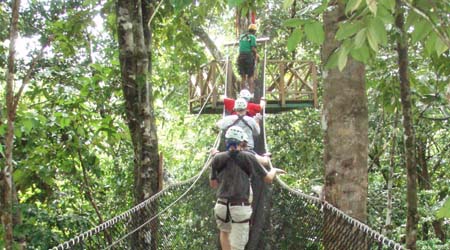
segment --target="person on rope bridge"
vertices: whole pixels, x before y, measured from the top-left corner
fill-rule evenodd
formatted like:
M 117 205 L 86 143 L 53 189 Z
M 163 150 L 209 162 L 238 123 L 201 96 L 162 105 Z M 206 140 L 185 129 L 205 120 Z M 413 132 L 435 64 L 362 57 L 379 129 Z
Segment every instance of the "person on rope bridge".
M 257 30 L 256 24 L 250 24 L 248 28 L 248 32 L 241 35 L 239 39 L 239 54 L 237 62 L 238 66 L 239 73 L 241 77 L 241 89 L 244 89 L 247 81 L 250 92 L 254 93 L 254 77 L 255 63 L 259 58 L 256 47 L 256 28 Z
M 267 153 L 263 155 L 259 155 L 253 150 L 254 146 L 254 137 L 260 134 L 259 120 L 263 118 L 259 113 L 253 118 L 248 115 L 247 103 L 245 99 L 239 97 L 234 103 L 233 111 L 235 115 L 230 115 L 223 118 L 217 122 L 217 126 L 221 129 L 225 131 L 230 127 L 236 125 L 240 127 L 244 130 L 245 134 L 245 146 L 243 146 L 244 149 L 255 155 L 259 163 L 266 167 L 269 167 L 271 154 Z M 217 153 L 217 151 L 213 151 L 212 154 Z
M 245 247 L 249 238 L 250 219 L 252 214 L 251 199 L 251 176 L 259 176 L 267 183 L 271 183 L 275 177 L 277 173 L 284 173 L 282 169 L 273 168 L 268 172 L 259 164 L 254 155 L 241 149 L 241 143 L 244 139 L 245 135 L 244 131 L 238 126 L 232 126 L 226 131 L 225 136 L 226 147 L 227 151 L 218 153 L 214 157 L 211 163 L 210 184 L 212 188 L 217 189 L 216 195 L 217 199 L 214 210 L 217 225 L 220 232 L 220 242 L 222 250 L 243 250 Z
M 239 98 L 235 101 L 233 111 L 237 113 L 233 115 L 226 116 L 217 122 L 217 126 L 222 130 L 226 131 L 228 129 L 232 126 L 236 125 L 242 128 L 247 135 L 248 140 L 248 144 L 249 150 L 253 150 L 254 144 L 253 136 L 256 136 L 260 134 L 260 128 L 258 122 L 255 120 L 256 119 L 246 115 L 247 111 L 247 104 L 246 100 L 242 98 Z
M 261 112 L 264 108 L 266 104 L 265 98 L 261 96 L 260 104 L 258 104 L 250 102 L 250 101 L 253 97 L 253 93 L 252 95 L 249 90 L 243 88 L 240 92 L 239 97 L 245 99 L 247 102 L 247 112 L 246 114 L 251 117 L 253 117 L 257 114 Z M 236 114 L 233 109 L 234 109 L 235 100 L 231 98 L 227 98 L 223 96 L 221 96 L 222 102 L 223 100 L 225 110 L 230 114 Z

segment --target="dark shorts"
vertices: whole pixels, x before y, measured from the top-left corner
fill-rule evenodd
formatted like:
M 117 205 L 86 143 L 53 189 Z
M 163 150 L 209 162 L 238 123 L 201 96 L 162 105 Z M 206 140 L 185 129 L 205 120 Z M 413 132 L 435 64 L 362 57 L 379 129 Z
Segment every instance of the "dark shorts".
M 252 53 L 240 53 L 237 60 L 239 73 L 240 75 L 244 75 L 253 76 L 254 70 L 254 58 Z

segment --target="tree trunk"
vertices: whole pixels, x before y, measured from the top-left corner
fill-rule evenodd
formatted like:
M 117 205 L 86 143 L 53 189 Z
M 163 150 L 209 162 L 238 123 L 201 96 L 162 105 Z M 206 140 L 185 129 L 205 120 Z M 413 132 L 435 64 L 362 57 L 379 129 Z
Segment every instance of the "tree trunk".
M 327 201 L 359 221 L 366 222 L 367 218 L 367 204 L 368 182 L 367 162 L 368 156 L 368 111 L 365 84 L 365 65 L 349 57 L 347 64 L 342 71 L 334 68 L 324 72 L 324 105 L 322 118 L 324 133 L 324 155 L 325 175 L 324 196 Z M 325 64 L 332 53 L 341 44 L 334 38 L 340 21 L 345 21 L 344 6 L 335 2 L 324 15 L 325 41 L 322 48 L 322 63 Z M 325 227 L 324 232 L 324 242 L 326 250 L 336 240 Z M 325 225 L 330 229 L 334 226 L 325 221 Z M 359 249 L 365 249 L 364 245 Z
M 422 190 L 432 190 L 432 181 L 429 172 L 428 168 L 426 151 L 427 147 L 427 136 L 417 139 L 417 161 L 420 168 L 419 176 L 418 180 L 419 188 Z M 431 223 L 433 227 L 436 237 L 440 239 L 443 244 L 445 244 L 446 238 L 445 230 L 443 230 L 442 225 L 442 220 L 433 220 Z M 429 222 L 424 222 L 422 229 L 423 234 L 422 238 L 427 241 L 428 237 Z
M 404 25 L 404 13 L 401 0 L 396 0 L 396 18 L 395 22 L 398 32 L 397 48 L 398 56 L 398 62 L 400 83 L 401 103 L 402 107 L 404 132 L 405 158 L 407 177 L 407 213 L 406 236 L 406 247 L 411 250 L 416 250 L 418 214 L 417 207 L 418 200 L 417 195 L 417 173 L 415 159 L 415 143 L 411 102 L 410 85 L 408 71 L 408 47 L 407 34 Z
M 10 40 L 7 71 L 6 88 L 6 97 L 7 119 L 7 127 L 5 139 L 5 166 L 2 170 L 2 199 L 1 201 L 3 210 L 2 213 L 2 222 L 4 229 L 4 245 L 6 250 L 12 250 L 14 245 L 13 232 L 13 180 L 12 176 L 13 172 L 13 157 L 14 135 L 14 123 L 16 115 L 14 92 L 15 64 L 15 45 L 18 34 L 18 25 L 20 0 L 14 0 L 12 3 L 12 14 L 11 18 L 9 39 Z
M 220 50 L 219 50 L 214 42 L 209 36 L 205 30 L 201 27 L 200 26 L 192 25 L 188 22 L 187 22 L 190 26 L 193 33 L 195 35 L 201 40 L 216 61 L 219 61 L 224 59 L 224 57 Z M 231 81 L 233 85 L 237 86 L 236 82 L 238 78 L 237 77 L 231 67 L 232 64 L 230 62 L 229 66 L 229 70 L 231 77 Z M 232 97 L 237 96 L 233 93 L 229 93 L 228 97 Z
M 391 145 L 390 156 L 389 171 L 387 179 L 387 198 L 386 217 L 385 224 L 382 230 L 382 234 L 388 237 L 392 229 L 392 198 L 393 200 L 392 190 L 395 168 L 395 156 L 397 136 L 396 131 L 397 131 L 398 119 L 398 112 L 396 111 L 394 120 L 393 131 L 391 137 Z
M 119 0 L 117 6 L 118 34 L 122 83 L 122 87 L 125 99 L 127 123 L 130 130 L 134 151 L 134 193 L 135 203 L 137 204 L 147 199 L 157 192 L 158 188 L 158 168 L 159 164 L 158 145 L 153 105 L 152 86 L 148 80 L 150 79 L 151 62 L 150 58 L 151 32 L 148 27 L 151 11 L 147 11 L 151 2 L 147 2 L 143 3 L 139 0 L 129 1 L 123 0 Z M 156 249 L 156 237 L 151 237 L 150 241 L 146 231 L 151 231 L 152 235 L 156 235 L 156 227 L 150 228 L 151 225 L 145 229 L 140 231 L 133 241 L 132 249 Z M 140 218 L 136 218 L 136 223 L 142 222 L 142 218 L 150 218 L 152 214 L 157 212 L 154 207 L 149 207 L 141 211 Z M 142 4 L 146 6 L 144 12 L 142 9 Z

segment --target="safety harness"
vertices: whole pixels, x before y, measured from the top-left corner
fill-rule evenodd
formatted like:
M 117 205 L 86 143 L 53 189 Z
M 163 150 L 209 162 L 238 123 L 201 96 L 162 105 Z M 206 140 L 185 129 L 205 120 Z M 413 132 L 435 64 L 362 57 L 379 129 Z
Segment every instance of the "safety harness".
M 231 127 L 237 125 L 238 122 L 241 121 L 252 131 L 253 129 L 244 118 L 246 116 L 244 115 L 237 115 L 238 117 L 234 122 L 225 129 L 225 131 L 229 129 Z

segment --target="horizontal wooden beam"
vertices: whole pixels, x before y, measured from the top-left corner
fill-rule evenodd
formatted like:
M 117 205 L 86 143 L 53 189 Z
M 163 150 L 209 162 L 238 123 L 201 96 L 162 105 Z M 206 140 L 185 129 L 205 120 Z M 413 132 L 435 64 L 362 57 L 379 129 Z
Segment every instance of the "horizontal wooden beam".
M 257 38 L 256 41 L 258 43 L 264 43 L 270 40 L 270 38 L 268 37 L 260 37 L 262 38 Z M 239 41 L 234 41 L 232 42 L 228 42 L 223 44 L 223 46 L 227 47 L 228 46 L 233 46 L 239 44 Z

